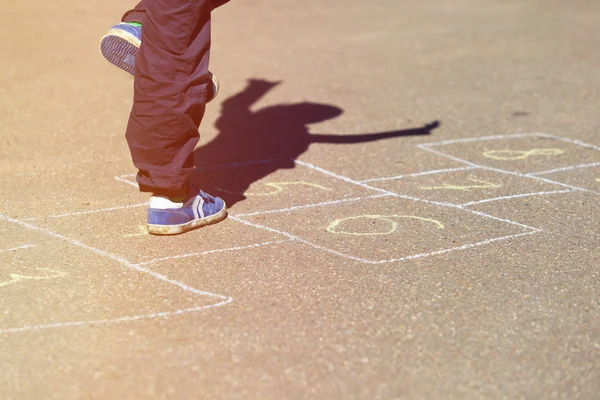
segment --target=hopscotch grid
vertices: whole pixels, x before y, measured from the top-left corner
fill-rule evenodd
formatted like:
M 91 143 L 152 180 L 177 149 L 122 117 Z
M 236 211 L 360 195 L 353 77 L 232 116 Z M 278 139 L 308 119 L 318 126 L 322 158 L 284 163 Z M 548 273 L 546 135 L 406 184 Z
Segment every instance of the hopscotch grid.
M 213 308 L 230 303 L 233 299 L 230 297 L 197 289 L 178 281 L 173 280 L 159 273 L 155 272 L 140 265 L 131 263 L 124 258 L 106 251 L 90 246 L 79 241 L 57 233 L 45 228 L 42 228 L 29 223 L 14 219 L 0 214 L 0 220 L 4 220 L 18 225 L 30 230 L 38 231 L 55 238 L 69 243 L 77 247 L 83 248 L 94 253 L 118 262 L 123 266 L 151 276 L 159 280 L 176 286 L 187 292 L 193 293 L 199 295 L 215 298 L 222 300 L 221 302 L 210 306 Z M 78 322 L 69 322 L 57 324 L 42 325 L 38 328 L 30 328 L 37 329 L 57 327 L 86 325 L 90 323 L 100 323 L 92 321 L 80 321 Z M 126 317 L 108 320 L 102 320 L 103 323 L 118 322 L 129 320 L 151 318 L 155 315 L 160 314 L 149 314 L 130 317 Z M 0 333 L 7 333 L 28 330 L 28 327 L 19 328 L 1 329 Z M 177 310 L 163 315 L 175 315 L 183 310 Z M 206 306 L 193 308 L 188 310 L 201 310 L 206 308 Z
M 483 169 L 532 179 L 570 188 L 570 190 L 520 195 L 516 197 L 555 193 L 566 193 L 574 190 L 583 191 L 589 190 L 534 176 L 480 165 L 429 148 L 430 146 L 477 141 L 538 136 L 553 138 L 600 151 L 600 147 L 578 141 L 544 133 L 531 133 L 527 134 L 498 135 L 476 138 L 459 139 L 416 145 L 419 148 L 458 162 L 467 166 L 465 167 L 431 171 L 386 178 L 377 178 L 361 181 L 354 180 L 299 160 L 290 160 L 295 163 L 336 178 L 380 193 L 369 198 L 390 196 L 464 210 L 472 213 L 523 227 L 532 231 L 490 239 L 479 242 L 433 252 L 414 255 L 396 259 L 375 261 L 352 256 L 320 246 L 286 232 L 252 223 L 238 217 L 257 215 L 257 213 L 245 214 L 229 217 L 244 224 L 286 236 L 289 240 L 274 241 L 244 247 L 249 248 L 292 241 L 297 241 L 342 257 L 370 264 L 379 264 L 421 258 L 471 248 L 490 243 L 538 233 L 540 229 L 464 208 L 469 205 L 484 202 L 498 200 L 503 198 L 490 199 L 458 205 L 450 203 L 438 202 L 407 196 L 370 186 L 366 182 L 400 179 L 404 177 L 476 169 Z M 87 245 L 79 241 L 31 224 L 0 215 L 0 218 L 20 225 L 28 229 L 37 230 L 59 239 L 119 262 L 124 266 L 150 275 L 155 278 L 179 287 L 185 291 L 206 296 L 219 298 L 225 300 L 216 304 L 168 312 L 105 320 L 72 322 L 0 330 L 0 333 L 18 332 L 49 327 L 74 326 L 128 321 L 174 315 L 217 307 L 230 303 L 233 298 L 199 290 L 152 271 L 141 266 L 160 261 L 218 252 L 235 250 L 239 248 L 217 250 L 152 260 L 144 263 L 134 264 L 119 256 Z M 213 169 L 287 161 L 286 160 L 263 160 L 198 168 L 199 171 Z M 115 207 L 49 216 L 53 218 L 138 207 L 145 205 L 143 204 Z M 337 204 L 350 201 L 358 201 L 363 198 L 355 198 L 269 211 L 260 213 L 291 211 L 295 209 Z M 124 178 L 136 176 L 134 173 L 114 177 L 118 181 L 137 187 L 139 185 Z M 558 171 L 552 170 L 535 174 L 542 174 Z M 572 169 L 584 166 L 576 166 L 566 169 Z M 512 198 L 516 196 L 504 196 Z
M 409 177 L 415 177 L 436 174 L 446 173 L 453 172 L 466 171 L 476 169 L 475 167 L 468 166 L 470 167 L 464 167 L 444 169 L 433 170 L 416 173 L 395 176 L 389 177 L 375 178 L 359 181 L 365 183 L 380 181 L 398 180 Z

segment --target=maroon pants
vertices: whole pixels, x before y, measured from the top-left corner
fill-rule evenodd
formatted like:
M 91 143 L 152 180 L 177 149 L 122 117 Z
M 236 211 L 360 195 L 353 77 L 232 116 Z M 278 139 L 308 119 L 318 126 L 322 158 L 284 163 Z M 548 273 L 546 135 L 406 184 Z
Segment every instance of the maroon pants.
M 134 78 L 134 102 L 128 123 L 126 137 L 134 163 L 138 170 L 137 180 L 141 191 L 174 197 L 185 196 L 188 179 L 194 167 L 193 151 L 199 139 L 198 128 L 202 119 L 206 102 L 212 95 L 212 84 L 208 69 L 211 38 L 211 11 L 229 0 L 143 0 L 135 9 L 125 13 L 123 22 L 140 22 L 142 26 L 142 44 L 137 54 Z

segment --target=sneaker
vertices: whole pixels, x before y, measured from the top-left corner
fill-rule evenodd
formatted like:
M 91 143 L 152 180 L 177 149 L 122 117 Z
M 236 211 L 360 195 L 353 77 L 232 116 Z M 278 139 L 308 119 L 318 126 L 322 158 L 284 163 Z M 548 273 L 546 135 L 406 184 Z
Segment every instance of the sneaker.
M 226 203 L 220 198 L 214 197 L 200 190 L 197 195 L 182 203 L 176 203 L 165 197 L 161 196 L 152 196 L 149 201 L 147 225 L 148 233 L 156 235 L 173 235 L 182 233 L 205 226 L 217 223 L 225 219 L 227 216 Z
M 104 58 L 116 67 L 130 75 L 134 76 L 136 54 L 141 44 L 142 30 L 141 24 L 137 23 L 119 23 L 111 28 L 102 38 L 100 44 L 100 51 Z M 219 82 L 216 76 L 210 73 L 213 87 L 212 97 L 207 100 L 207 103 L 213 100 L 216 96 L 219 90 Z

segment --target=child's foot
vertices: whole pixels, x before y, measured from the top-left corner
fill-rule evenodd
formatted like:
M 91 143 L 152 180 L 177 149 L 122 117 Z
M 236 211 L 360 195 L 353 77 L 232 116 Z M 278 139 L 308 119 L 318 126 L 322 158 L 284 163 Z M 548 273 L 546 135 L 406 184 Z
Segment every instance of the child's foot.
M 142 25 L 138 23 L 132 22 L 130 23 L 120 23 L 114 26 L 102 37 L 100 45 L 100 51 L 104 58 L 112 64 L 123 71 L 133 76 L 135 68 L 135 58 L 138 50 L 141 44 L 142 30 Z M 219 82 L 215 76 L 211 72 L 211 77 L 213 89 L 212 95 L 207 101 L 207 103 L 213 100 L 217 95 L 219 88 Z
M 149 234 L 162 235 L 173 235 L 182 233 L 208 225 L 214 224 L 224 220 L 227 216 L 226 206 L 224 201 L 220 198 L 212 196 L 198 189 L 197 194 L 191 197 L 186 201 L 177 203 L 163 196 L 152 196 L 149 201 L 147 225 Z

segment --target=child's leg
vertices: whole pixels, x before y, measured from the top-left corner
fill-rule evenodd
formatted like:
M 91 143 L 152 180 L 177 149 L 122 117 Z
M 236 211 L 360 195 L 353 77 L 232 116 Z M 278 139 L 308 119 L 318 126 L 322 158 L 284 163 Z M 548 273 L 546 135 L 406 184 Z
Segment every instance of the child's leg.
M 185 196 L 188 179 L 193 167 L 193 151 L 199 139 L 198 126 L 203 116 L 205 104 L 212 91 L 211 77 L 208 70 L 210 43 L 210 0 L 145 0 L 143 4 L 146 15 L 143 24 L 141 46 L 136 57 L 134 87 L 134 101 L 127 129 L 126 136 L 134 163 L 139 170 L 137 178 L 141 190 L 174 198 Z

